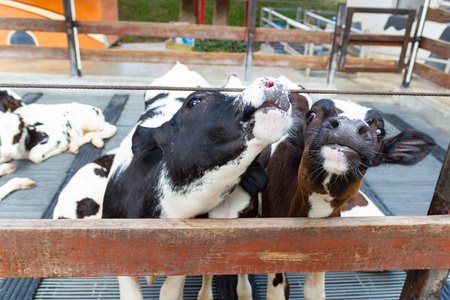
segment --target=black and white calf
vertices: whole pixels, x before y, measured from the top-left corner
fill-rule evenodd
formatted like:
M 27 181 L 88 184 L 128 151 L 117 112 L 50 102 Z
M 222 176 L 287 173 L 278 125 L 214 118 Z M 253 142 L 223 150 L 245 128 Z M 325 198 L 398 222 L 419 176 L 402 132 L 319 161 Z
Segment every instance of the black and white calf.
M 53 105 L 39 104 L 32 104 L 19 107 L 13 112 L 8 111 L 2 114 L 0 121 L 1 155 L 0 159 L 2 163 L 14 159 L 28 159 L 35 163 L 39 163 L 48 158 L 60 154 L 68 149 L 73 153 L 77 153 L 80 146 L 91 141 L 98 148 L 103 147 L 103 139 L 109 138 L 114 135 L 116 131 L 116 127 L 106 122 L 100 109 L 93 106 L 76 103 L 58 104 Z
M 183 92 L 153 92 L 152 98 L 147 100 L 146 105 L 147 109 L 132 133 L 122 143 L 115 157 L 105 195 L 103 206 L 103 218 L 190 218 L 207 213 L 219 205 L 239 189 L 235 188 L 250 174 L 244 175 L 260 152 L 269 144 L 277 142 L 284 136 L 291 125 L 291 106 L 288 98 L 289 90 L 279 82 L 271 78 L 260 78 L 252 83 L 243 93 L 196 92 L 191 94 Z M 123 277 L 119 279 L 122 299 L 143 299 L 136 277 Z M 174 77 L 182 77 L 183 81 L 174 81 L 169 74 L 164 84 L 177 85 L 181 82 L 193 86 L 202 85 L 185 72 L 191 72 L 181 65 L 177 65 L 172 69 Z M 169 284 L 164 284 L 160 299 L 182 299 L 182 294 L 174 296 Z
M 433 139 L 425 133 L 414 131 L 405 131 L 386 139 L 383 118 L 379 112 L 350 101 L 323 99 L 315 102 L 309 110 L 305 99 L 298 98 L 292 105 L 298 109 L 298 124 L 295 135 L 278 144 L 276 148 L 271 150 L 272 155 L 268 163 L 267 170 L 269 178 L 268 187 L 262 192 L 262 217 L 304 217 L 315 218 L 338 217 L 345 206 L 359 191 L 365 172 L 369 168 L 384 164 L 412 165 L 420 161 L 431 152 L 435 144 Z M 304 296 L 306 300 L 325 300 L 324 273 L 305 273 Z M 267 299 L 287 299 L 289 294 L 285 274 L 269 274 L 268 281 Z
M 0 89 L 0 119 L 3 118 L 3 114 L 7 112 L 12 112 L 23 105 L 21 98 L 18 94 L 9 89 Z M 17 177 L 10 180 L 2 186 L 0 188 L 0 201 L 4 198 L 9 194 L 14 191 L 22 189 L 27 189 L 31 188 L 35 186 L 35 182 L 28 178 L 21 178 Z M 0 176 L 13 173 L 16 169 L 16 164 L 7 163 L 0 158 Z
M 103 200 L 106 187 L 108 181 L 108 177 L 117 148 L 109 152 L 105 155 L 86 165 L 79 169 L 73 176 L 69 182 L 60 193 L 57 204 L 54 209 L 53 215 L 53 219 L 88 219 L 92 218 L 97 219 L 101 218 Z

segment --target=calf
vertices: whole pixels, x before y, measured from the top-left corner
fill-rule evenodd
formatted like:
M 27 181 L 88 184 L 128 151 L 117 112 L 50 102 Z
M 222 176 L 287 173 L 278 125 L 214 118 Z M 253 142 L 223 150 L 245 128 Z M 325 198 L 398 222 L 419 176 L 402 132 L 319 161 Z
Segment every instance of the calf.
M 4 112 L 0 120 L 1 157 L 2 161 L 7 161 L 13 159 L 28 159 L 35 163 L 39 163 L 46 159 L 61 153 L 69 149 L 73 153 L 77 153 L 80 146 L 91 141 L 98 148 L 103 147 L 103 140 L 114 135 L 116 131 L 116 127 L 106 122 L 100 109 L 92 106 L 76 103 L 58 104 L 53 105 L 37 104 L 32 104 L 19 107 L 13 112 Z
M 269 78 L 261 78 L 252 83 L 243 93 L 196 92 L 191 94 L 183 92 L 152 92 L 153 98 L 147 98 L 146 111 L 131 134 L 122 143 L 114 160 L 105 195 L 103 206 L 103 218 L 190 218 L 207 213 L 240 190 L 237 186 L 247 177 L 251 178 L 252 174 L 246 173 L 259 153 L 269 144 L 276 142 L 284 136 L 291 124 L 290 112 L 291 108 L 288 98 L 289 90 L 276 80 Z M 120 277 L 121 299 L 142 299 L 137 278 Z M 184 84 L 192 78 L 188 76 L 182 76 Z M 164 284 L 161 295 L 165 293 L 164 286 L 171 286 Z M 182 73 L 178 64 L 175 68 Z
M 348 101 L 323 99 L 318 101 L 307 112 L 304 99 L 298 98 L 292 106 L 301 108 L 298 112 L 298 124 L 296 134 L 279 144 L 272 152 L 267 168 L 269 178 L 268 187 L 262 192 L 262 217 L 305 217 L 314 218 L 339 217 L 342 208 L 359 190 L 364 174 L 368 168 L 384 164 L 414 165 L 431 152 L 435 144 L 432 138 L 425 134 L 417 131 L 404 131 L 393 137 L 385 138 L 384 120 L 378 111 Z M 324 273 L 310 273 L 305 275 L 304 296 L 308 300 L 325 299 L 324 280 Z M 267 299 L 288 299 L 288 287 L 285 274 L 269 274 L 268 279 L 268 288 Z
M 0 119 L 3 118 L 3 113 L 12 112 L 23 105 L 22 101 L 20 96 L 15 93 L 11 90 L 7 89 L 0 89 Z M 31 188 L 35 186 L 35 182 L 28 178 L 20 178 L 16 177 L 11 179 L 6 183 L 0 187 L 0 201 L 4 199 L 7 195 L 14 191 L 21 189 L 27 189 Z M 0 157 L 0 176 L 13 173 L 16 169 L 16 164 L 6 163 L 7 159 L 6 160 Z
M 97 219 L 101 218 L 103 199 L 108 180 L 107 180 L 113 161 L 117 149 L 114 149 L 105 155 L 86 165 L 79 169 L 73 176 L 69 182 L 60 193 L 57 204 L 54 209 L 53 215 L 53 219 L 82 219 L 93 218 Z

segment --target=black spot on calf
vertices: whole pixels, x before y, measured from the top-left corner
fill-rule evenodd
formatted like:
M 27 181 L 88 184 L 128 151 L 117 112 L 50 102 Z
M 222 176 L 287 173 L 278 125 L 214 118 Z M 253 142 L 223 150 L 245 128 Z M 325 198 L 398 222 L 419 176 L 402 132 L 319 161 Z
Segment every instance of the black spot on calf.
M 77 218 L 81 219 L 88 216 L 95 215 L 99 210 L 100 206 L 93 199 L 89 198 L 85 198 L 77 202 L 77 208 L 76 210 Z

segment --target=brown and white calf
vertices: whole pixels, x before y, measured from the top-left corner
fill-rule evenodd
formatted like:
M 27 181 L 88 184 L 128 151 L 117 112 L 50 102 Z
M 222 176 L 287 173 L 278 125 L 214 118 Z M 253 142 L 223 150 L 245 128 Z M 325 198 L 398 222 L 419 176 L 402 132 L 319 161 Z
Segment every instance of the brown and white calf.
M 100 109 L 93 106 L 76 103 L 65 104 L 33 104 L 21 106 L 12 112 L 8 111 L 4 112 L 0 119 L 1 156 L 0 161 L 5 162 L 14 159 L 28 159 L 35 163 L 39 163 L 53 156 L 60 154 L 68 149 L 73 153 L 77 153 L 80 146 L 91 141 L 98 148 L 103 146 L 103 139 L 109 138 L 114 135 L 116 131 L 116 127 L 105 121 L 103 114 Z
M 322 99 L 313 104 L 309 111 L 304 99 L 300 97 L 295 99 L 293 106 L 298 108 L 298 122 L 296 134 L 280 143 L 273 150 L 266 169 L 269 176 L 268 187 L 262 192 L 262 217 L 304 217 L 315 218 L 338 217 L 344 204 L 358 192 L 364 175 L 368 168 L 384 164 L 412 165 L 418 162 L 431 152 L 435 144 L 432 138 L 424 133 L 416 131 L 404 131 L 392 137 L 386 137 L 383 118 L 378 111 L 347 101 Z M 304 296 L 306 300 L 316 300 L 325 299 L 324 273 L 310 273 L 305 275 Z M 287 299 L 289 292 L 285 274 L 269 274 L 267 299 Z

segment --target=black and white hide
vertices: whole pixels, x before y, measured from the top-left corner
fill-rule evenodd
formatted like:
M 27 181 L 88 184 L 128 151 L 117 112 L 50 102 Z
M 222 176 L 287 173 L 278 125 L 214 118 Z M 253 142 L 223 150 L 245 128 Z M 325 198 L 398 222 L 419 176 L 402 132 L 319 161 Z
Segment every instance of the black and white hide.
M 256 80 L 242 93 L 198 92 L 178 92 L 150 91 L 146 93 L 146 110 L 131 133 L 122 143 L 115 157 L 105 195 L 103 206 L 103 218 L 192 218 L 210 212 L 237 191 L 241 191 L 239 184 L 245 188 L 245 176 L 252 177 L 246 170 L 261 170 L 257 167 L 251 167 L 259 153 L 268 145 L 277 142 L 285 136 L 292 123 L 288 89 L 277 80 L 270 78 L 261 78 Z M 201 86 L 207 84 L 199 75 L 189 70 L 181 64 L 177 64 L 173 69 L 153 83 L 153 85 L 174 85 Z M 143 299 L 136 277 L 120 277 L 121 299 Z M 174 295 L 170 284 L 163 284 L 160 299 L 182 299 L 182 295 Z

